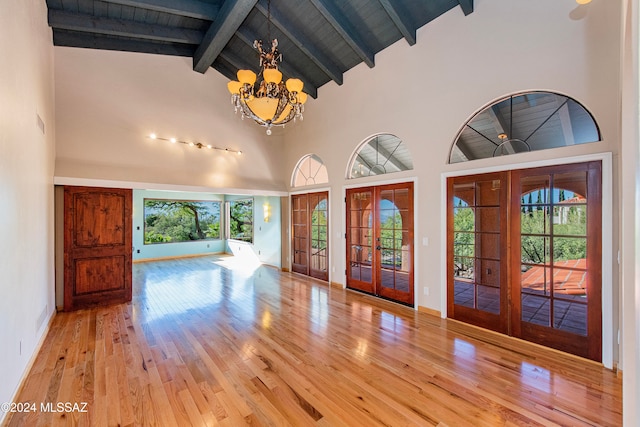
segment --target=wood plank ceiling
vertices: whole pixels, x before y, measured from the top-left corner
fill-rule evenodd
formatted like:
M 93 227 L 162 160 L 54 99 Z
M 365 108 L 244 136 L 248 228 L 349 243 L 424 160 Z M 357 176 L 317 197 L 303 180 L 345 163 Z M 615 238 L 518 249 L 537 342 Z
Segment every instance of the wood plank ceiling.
M 47 0 L 49 25 L 53 28 L 54 45 L 192 57 L 194 71 L 204 73 L 211 67 L 233 80 L 238 69 L 251 69 L 258 73 L 258 54 L 253 47 L 254 39 L 264 40 L 268 47 L 268 0 Z M 375 64 L 375 54 L 403 38 L 411 45 L 416 44 L 416 30 L 446 12 L 459 6 L 466 16 L 473 12 L 473 0 L 271 0 L 271 38 L 277 38 L 284 59 L 280 68 L 286 78 L 297 77 L 304 82 L 305 92 L 317 98 L 317 89 L 331 80 L 342 85 L 344 72 L 363 62 L 372 68 Z

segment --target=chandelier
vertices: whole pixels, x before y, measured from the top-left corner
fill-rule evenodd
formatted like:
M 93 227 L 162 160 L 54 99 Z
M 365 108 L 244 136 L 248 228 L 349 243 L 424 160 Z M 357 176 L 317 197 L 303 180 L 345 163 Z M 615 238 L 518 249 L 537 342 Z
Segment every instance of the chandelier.
M 272 41 L 270 50 L 263 49 L 262 41 L 255 40 L 253 46 L 260 53 L 260 74 L 261 80 L 257 82 L 258 77 L 252 70 L 238 70 L 237 75 L 238 80 L 228 82 L 228 88 L 231 94 L 231 100 L 236 113 L 240 110 L 242 118 L 248 117 L 260 125 L 267 128 L 266 133 L 271 136 L 271 126 L 283 126 L 292 120 L 303 119 L 304 104 L 307 99 L 307 94 L 302 92 L 303 82 L 295 77 L 282 82 L 282 74 L 278 69 L 278 62 L 282 62 L 282 54 L 277 50 L 278 42 L 274 37 Z M 270 1 L 268 7 L 268 35 L 270 40 Z

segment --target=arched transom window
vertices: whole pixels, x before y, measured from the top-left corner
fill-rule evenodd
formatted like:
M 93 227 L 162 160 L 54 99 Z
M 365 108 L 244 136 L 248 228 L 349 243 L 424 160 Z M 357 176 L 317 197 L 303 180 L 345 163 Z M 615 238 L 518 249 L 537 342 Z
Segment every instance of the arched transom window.
M 321 159 L 316 154 L 310 154 L 301 158 L 294 170 L 292 178 L 292 187 L 298 187 L 326 183 L 328 182 L 328 175 L 326 167 Z
M 396 136 L 391 134 L 379 134 L 371 137 L 362 142 L 355 152 L 350 161 L 347 173 L 347 178 L 351 179 L 397 172 L 414 169 L 411 155 L 402 140 Z
M 585 107 L 570 97 L 555 93 L 537 91 L 511 95 L 499 100 L 478 112 L 461 129 L 455 141 L 450 154 L 449 163 L 455 163 L 519 153 L 600 141 L 601 137 L 597 124 Z

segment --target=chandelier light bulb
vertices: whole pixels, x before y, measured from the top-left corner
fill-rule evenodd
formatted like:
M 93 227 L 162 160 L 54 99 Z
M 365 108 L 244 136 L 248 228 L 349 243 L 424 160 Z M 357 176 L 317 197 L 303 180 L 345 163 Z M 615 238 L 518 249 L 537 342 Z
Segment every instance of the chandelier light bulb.
M 154 139 L 154 141 L 157 137 L 158 136 L 154 133 L 151 133 L 149 136 L 150 139 Z
M 177 142 L 176 138 L 170 138 L 170 142 L 174 144 Z
M 587 4 L 591 2 L 591 0 L 576 0 L 577 3 L 581 5 Z

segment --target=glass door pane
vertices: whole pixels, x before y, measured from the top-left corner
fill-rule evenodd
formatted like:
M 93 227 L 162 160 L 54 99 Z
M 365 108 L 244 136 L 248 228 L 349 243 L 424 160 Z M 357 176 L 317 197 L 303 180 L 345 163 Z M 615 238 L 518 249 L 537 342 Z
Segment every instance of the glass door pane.
M 587 293 L 586 289 L 587 275 L 586 261 L 587 257 L 587 240 L 586 231 L 587 201 L 586 194 L 578 193 L 574 190 L 585 191 L 587 179 L 586 171 L 522 177 L 520 181 L 520 194 L 521 276 L 521 320 L 554 329 L 558 329 L 586 336 L 587 330 Z
M 413 183 L 391 185 L 379 187 L 378 205 L 379 225 L 376 240 L 380 261 L 378 270 L 379 286 L 380 295 L 408 304 L 413 304 L 413 234 L 412 230 L 413 222 Z
M 599 161 L 579 164 L 558 166 L 513 172 L 514 208 L 517 212 L 516 222 L 518 235 L 511 237 L 519 240 L 518 255 L 514 262 L 520 269 L 520 278 L 514 291 L 519 306 L 514 308 L 514 335 L 535 342 L 596 360 L 601 358 L 601 168 Z
M 372 293 L 374 292 L 373 271 L 374 254 L 373 237 L 373 189 L 358 189 L 356 190 L 347 190 L 347 286 L 353 288 Z
M 309 240 L 308 217 L 308 194 L 301 194 L 292 196 L 292 271 L 307 275 L 309 274 Z
M 327 250 L 328 220 L 328 193 L 315 193 L 309 195 L 309 207 L 311 212 L 310 225 L 311 229 L 310 266 L 310 275 L 324 280 L 328 280 L 328 255 Z
M 499 331 L 506 331 L 508 321 L 506 303 L 506 222 L 506 206 L 507 188 L 505 174 L 496 173 L 479 176 L 462 177 L 449 180 L 449 212 L 448 216 L 449 262 L 449 313 L 454 318 Z

